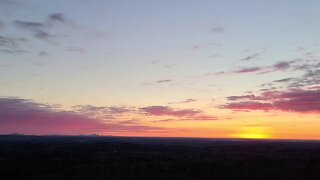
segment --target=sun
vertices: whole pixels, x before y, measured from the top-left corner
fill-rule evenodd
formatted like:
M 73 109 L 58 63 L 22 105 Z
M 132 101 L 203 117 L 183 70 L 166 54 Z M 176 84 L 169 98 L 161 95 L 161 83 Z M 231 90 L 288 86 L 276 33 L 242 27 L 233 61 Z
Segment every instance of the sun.
M 241 129 L 240 133 L 236 134 L 235 136 L 239 138 L 254 139 L 264 139 L 271 138 L 271 136 L 267 129 L 262 127 L 245 127 Z
M 246 134 L 240 134 L 239 137 L 241 138 L 256 139 L 260 139 L 269 138 L 269 136 L 265 134 L 250 133 Z

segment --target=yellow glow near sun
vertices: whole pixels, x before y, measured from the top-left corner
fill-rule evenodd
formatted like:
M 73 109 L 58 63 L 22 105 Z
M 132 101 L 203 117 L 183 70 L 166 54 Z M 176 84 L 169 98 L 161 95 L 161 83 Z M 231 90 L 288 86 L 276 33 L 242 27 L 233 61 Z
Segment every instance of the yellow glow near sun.
M 236 137 L 241 138 L 258 139 L 271 138 L 271 136 L 267 129 L 262 127 L 246 127 L 242 129 L 241 132 L 235 135 Z

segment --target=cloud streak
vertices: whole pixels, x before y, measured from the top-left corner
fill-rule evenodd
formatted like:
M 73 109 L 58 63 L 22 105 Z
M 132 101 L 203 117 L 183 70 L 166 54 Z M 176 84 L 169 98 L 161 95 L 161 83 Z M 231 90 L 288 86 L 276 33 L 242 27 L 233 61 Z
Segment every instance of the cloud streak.
M 167 83 L 173 81 L 169 79 L 163 79 L 165 80 L 159 80 L 155 82 L 157 83 Z
M 192 109 L 188 109 L 176 110 L 166 106 L 149 106 L 139 109 L 147 115 L 160 116 L 175 116 L 177 117 L 192 116 L 200 113 L 202 111 Z
M 245 67 L 247 68 L 242 68 L 238 70 L 232 71 L 235 73 L 247 73 L 258 72 L 262 70 L 262 68 L 260 67 Z
M 297 61 L 281 61 L 269 66 L 261 66 L 247 67 L 243 67 L 239 69 L 234 70 L 227 72 L 229 71 L 222 71 L 214 73 L 214 75 L 219 75 L 234 74 L 238 74 L 253 73 L 257 73 L 261 74 L 273 72 L 279 71 L 283 71 L 289 69 L 289 68 L 293 68 L 292 64 L 296 62 Z M 210 73 L 209 75 L 211 75 Z
M 253 60 L 253 59 L 257 59 L 260 55 L 260 53 L 257 53 L 250 55 L 240 60 L 246 61 Z

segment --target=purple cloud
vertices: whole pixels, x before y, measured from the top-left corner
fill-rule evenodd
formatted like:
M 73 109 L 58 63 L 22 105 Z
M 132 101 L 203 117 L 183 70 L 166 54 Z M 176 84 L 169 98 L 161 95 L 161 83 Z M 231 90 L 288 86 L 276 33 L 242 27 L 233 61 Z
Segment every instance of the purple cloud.
M 242 110 L 240 109 L 249 110 L 276 110 L 296 112 L 301 112 L 299 113 L 307 112 L 320 113 L 320 89 L 313 89 L 309 90 L 305 89 L 290 89 L 292 90 L 276 91 L 267 91 L 262 93 L 258 96 L 230 96 L 233 97 L 240 97 L 238 98 L 227 98 L 230 100 L 240 100 L 239 102 L 229 103 L 222 106 L 222 108 L 231 109 L 235 109 Z
M 230 101 L 239 101 L 237 102 L 228 103 L 222 106 L 222 108 L 238 110 L 276 110 L 305 113 L 304 112 L 316 113 L 320 112 L 320 85 L 320 63 L 316 62 L 303 67 L 308 67 L 298 70 L 305 70 L 305 73 L 299 77 L 291 78 L 293 77 L 276 80 L 271 83 L 265 83 L 260 87 L 269 87 L 260 90 L 261 93 L 257 95 L 249 94 L 242 95 L 238 96 L 230 96 L 226 98 Z M 274 69 L 281 70 L 291 68 L 295 70 L 297 65 L 293 66 L 290 64 L 295 61 L 290 61 L 286 62 L 281 62 L 277 63 L 272 66 Z M 280 83 L 280 87 L 276 86 Z M 287 87 L 283 87 L 284 84 Z

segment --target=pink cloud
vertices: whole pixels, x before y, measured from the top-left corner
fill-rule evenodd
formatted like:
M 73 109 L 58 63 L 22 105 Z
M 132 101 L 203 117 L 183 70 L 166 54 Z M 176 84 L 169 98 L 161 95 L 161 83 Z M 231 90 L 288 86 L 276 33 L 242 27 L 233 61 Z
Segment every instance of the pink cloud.
M 134 132 L 139 131 L 145 131 L 160 130 L 164 129 L 156 127 L 140 125 L 139 123 L 133 124 L 125 124 L 118 122 L 105 122 L 98 119 L 88 117 L 77 113 L 73 111 L 64 111 L 56 109 L 52 106 L 34 102 L 29 100 L 17 98 L 12 98 L 2 97 L 0 100 L 0 133 L 13 133 L 15 132 L 27 134 L 81 134 L 98 133 L 132 131 Z M 111 109 L 112 113 L 116 111 L 120 114 L 119 109 Z
M 274 63 L 273 68 L 276 70 L 280 70 L 289 68 L 291 63 L 293 62 L 280 62 L 275 64 Z

